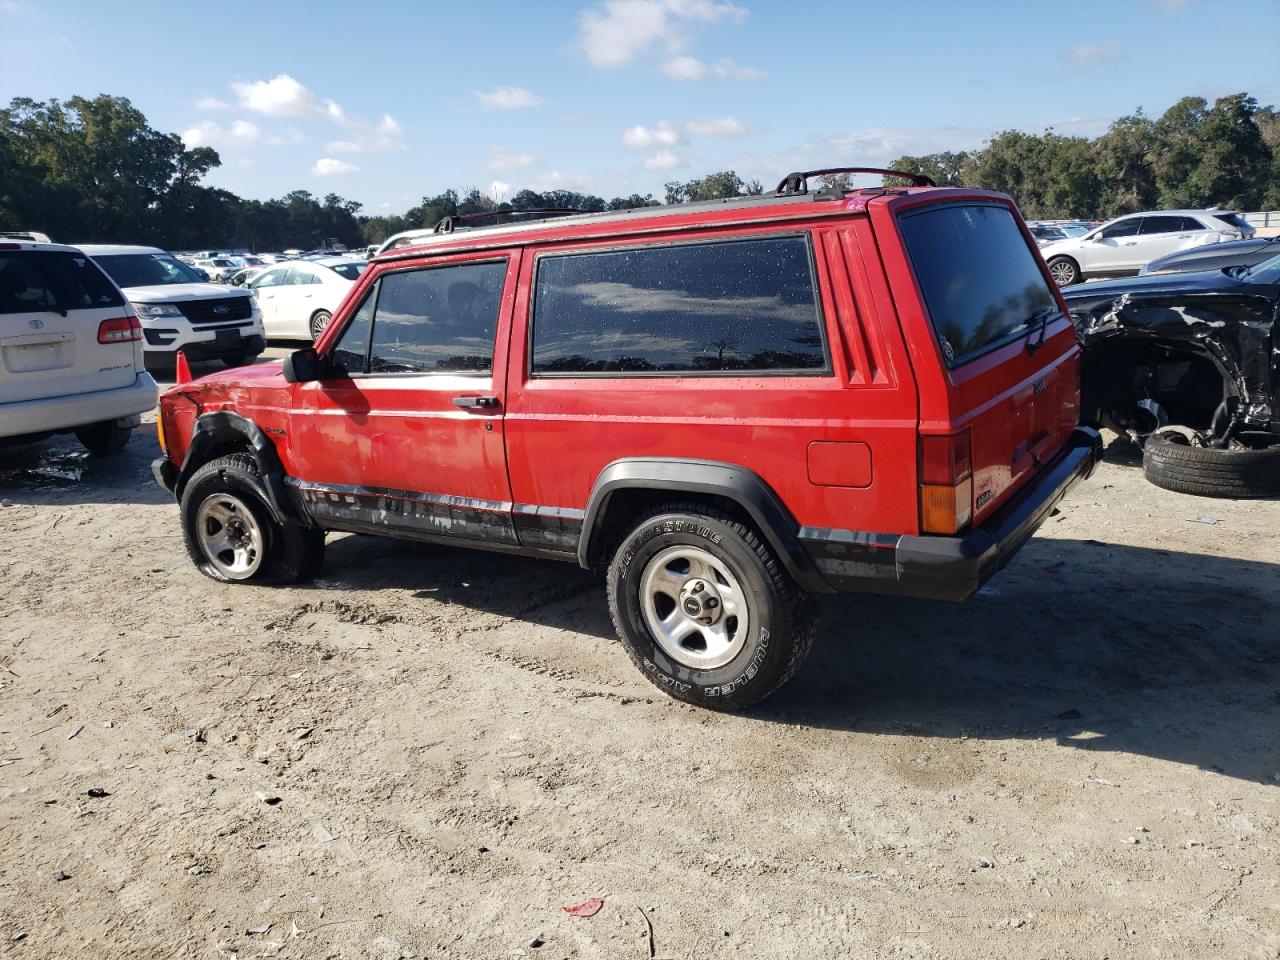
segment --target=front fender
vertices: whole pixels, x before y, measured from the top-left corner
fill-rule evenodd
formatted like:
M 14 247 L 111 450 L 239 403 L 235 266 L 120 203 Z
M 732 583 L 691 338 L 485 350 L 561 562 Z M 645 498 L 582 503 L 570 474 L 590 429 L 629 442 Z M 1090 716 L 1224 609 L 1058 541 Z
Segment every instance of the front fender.
M 254 422 L 240 415 L 227 411 L 216 411 L 200 415 L 195 422 L 182 466 L 178 470 L 174 490 L 175 497 L 180 500 L 187 483 L 196 470 L 219 455 L 219 451 L 232 447 L 248 446 L 257 460 L 270 509 L 278 522 L 310 523 L 295 507 L 285 484 L 285 473 L 274 445 Z

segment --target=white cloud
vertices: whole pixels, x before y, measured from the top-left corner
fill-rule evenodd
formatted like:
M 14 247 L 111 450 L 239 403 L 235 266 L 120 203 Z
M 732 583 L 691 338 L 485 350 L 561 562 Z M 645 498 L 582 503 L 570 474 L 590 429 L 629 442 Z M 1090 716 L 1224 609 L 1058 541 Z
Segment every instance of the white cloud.
M 313 176 L 322 177 L 359 172 L 359 167 L 346 161 L 332 158 L 321 158 L 316 161 L 311 170 Z
M 649 52 L 654 46 L 661 46 L 669 53 L 675 53 L 688 42 L 683 25 L 689 22 L 715 23 L 720 22 L 741 22 L 747 15 L 747 10 L 733 3 L 713 0 L 605 0 L 579 15 L 579 42 L 591 63 L 601 69 L 617 68 L 630 63 Z
M 530 89 L 519 87 L 505 86 L 489 91 L 474 91 L 475 98 L 484 109 L 495 110 L 510 110 L 534 107 L 540 105 L 540 100 Z
M 749 132 L 749 128 L 742 122 L 731 116 L 714 118 L 697 118 L 689 120 L 684 127 L 686 133 L 692 137 L 704 137 L 735 138 L 744 136 Z
M 699 81 L 732 79 L 741 80 L 755 80 L 762 79 L 766 76 L 765 72 L 755 68 L 738 66 L 732 59 L 724 58 L 713 64 L 704 62 L 692 56 L 680 55 L 664 61 L 659 68 L 665 75 L 673 79 L 685 81 Z
M 385 113 L 376 126 L 370 126 L 354 120 L 350 125 L 355 131 L 349 139 L 332 141 L 325 145 L 326 152 L 358 154 L 388 153 L 406 149 L 406 145 L 399 139 L 403 134 L 403 128 L 395 118 Z
M 197 100 L 195 104 L 196 109 L 204 111 L 222 111 L 231 109 L 231 104 L 216 97 L 206 96 Z
M 501 203 L 504 198 L 509 194 L 512 188 L 511 184 L 504 181 L 496 179 L 490 183 L 487 193 L 488 197 L 496 203 Z
M 281 74 L 270 80 L 230 84 L 241 106 L 253 112 L 275 117 L 325 117 L 337 123 L 347 123 L 345 113 L 334 100 L 322 100 L 309 89 L 288 74 Z
M 657 170 L 667 170 L 685 166 L 687 161 L 673 151 L 665 149 L 654 154 L 645 160 L 643 165 L 646 169 Z
M 181 137 L 186 147 L 211 146 L 218 148 L 241 148 L 255 145 L 264 141 L 263 131 L 255 124 L 245 120 L 236 120 L 225 128 L 213 121 L 207 120 L 199 122 L 182 133 Z
M 1076 43 L 1067 48 L 1065 56 L 1069 63 L 1078 67 L 1085 68 L 1120 59 L 1126 52 L 1124 45 L 1118 41 L 1107 41 L 1096 43 Z
M 679 144 L 682 139 L 680 133 L 668 122 L 664 120 L 651 127 L 640 125 L 629 128 L 623 132 L 621 140 L 625 148 L 636 150 L 646 150 L 655 147 L 670 147 Z
M 508 151 L 504 146 L 496 146 L 491 148 L 490 155 L 487 165 L 488 169 L 495 171 L 513 170 L 526 168 L 537 162 L 537 157 L 531 153 L 516 151 Z
M 564 173 L 553 169 L 537 179 L 533 185 L 533 189 L 540 191 L 556 189 L 586 190 L 592 187 L 592 177 L 585 175 Z

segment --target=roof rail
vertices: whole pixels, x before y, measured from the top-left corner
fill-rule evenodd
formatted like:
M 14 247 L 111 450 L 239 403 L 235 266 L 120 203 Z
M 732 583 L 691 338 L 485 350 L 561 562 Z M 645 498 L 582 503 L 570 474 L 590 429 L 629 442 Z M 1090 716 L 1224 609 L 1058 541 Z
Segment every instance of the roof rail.
M 808 189 L 808 178 L 818 176 L 826 176 L 844 174 L 874 174 L 898 177 L 910 180 L 915 186 L 936 187 L 936 181 L 925 175 L 883 168 L 865 167 L 838 167 L 790 173 L 780 181 L 775 193 L 779 195 L 791 195 L 805 193 Z
M 450 233 L 459 225 L 464 225 L 474 220 L 479 220 L 495 217 L 518 215 L 573 215 L 593 212 L 576 208 L 558 207 L 544 207 L 542 208 L 528 208 L 504 210 L 481 211 L 465 214 L 457 214 L 444 217 L 433 227 L 433 232 L 438 234 Z

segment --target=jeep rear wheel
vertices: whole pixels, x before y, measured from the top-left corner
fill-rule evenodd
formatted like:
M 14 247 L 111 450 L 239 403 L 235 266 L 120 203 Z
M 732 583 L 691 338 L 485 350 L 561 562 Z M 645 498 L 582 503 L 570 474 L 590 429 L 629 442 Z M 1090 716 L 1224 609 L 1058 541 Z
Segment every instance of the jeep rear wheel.
M 1080 282 L 1081 278 L 1079 268 L 1075 261 L 1067 256 L 1052 258 L 1048 263 L 1050 273 L 1056 284 L 1060 287 L 1066 287 Z
M 771 550 L 751 528 L 711 506 L 673 503 L 657 508 L 638 523 L 616 550 L 609 568 L 608 592 L 611 615 L 629 657 L 656 686 L 677 699 L 719 710 L 742 709 L 762 700 L 782 686 L 800 667 L 812 646 L 816 625 L 814 599 L 792 581 Z
M 323 530 L 276 520 L 269 505 L 257 461 L 247 454 L 232 454 L 207 463 L 194 473 L 183 490 L 180 507 L 184 540 L 189 556 L 200 571 L 210 578 L 225 582 L 265 582 L 292 583 L 314 578 L 323 563 L 325 542 Z

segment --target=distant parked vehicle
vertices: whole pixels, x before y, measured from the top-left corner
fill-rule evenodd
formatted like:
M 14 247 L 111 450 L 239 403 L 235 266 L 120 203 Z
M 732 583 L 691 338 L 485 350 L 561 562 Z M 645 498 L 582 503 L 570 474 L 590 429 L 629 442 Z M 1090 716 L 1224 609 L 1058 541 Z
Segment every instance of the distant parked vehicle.
M 1058 226 L 1032 223 L 1028 226 L 1038 246 L 1043 247 L 1050 243 L 1068 239 L 1070 235 Z
M 208 259 L 198 259 L 195 266 L 204 271 L 210 280 L 214 282 L 225 282 L 243 267 L 231 258 L 220 257 Z
M 157 386 L 143 367 L 141 324 L 122 292 L 84 252 L 71 246 L 8 239 L 0 241 L 0 443 L 36 440 L 55 433 L 72 432 L 94 454 L 111 453 L 125 446 L 142 413 L 156 404 Z
M 1252 236 L 1253 228 L 1236 214 L 1228 211 L 1173 210 L 1127 215 L 1113 220 L 1082 236 L 1047 244 L 1041 251 L 1056 282 L 1063 287 L 1094 278 L 1135 276 L 1148 261 L 1188 248 Z
M 202 281 L 195 271 L 160 249 L 138 246 L 85 245 L 81 248 L 122 287 L 142 323 L 146 364 L 156 369 L 171 369 L 179 349 L 191 360 L 222 360 L 231 367 L 246 364 L 258 356 L 266 346 L 261 314 L 251 297 L 243 292 Z
M 1140 270 L 1139 275 L 1147 275 L 1180 272 L 1194 272 L 1232 267 L 1252 267 L 1280 253 L 1280 237 L 1259 238 L 1255 236 L 1251 239 L 1225 242 L 1179 252 L 1151 261 Z
M 230 285 L 239 287 L 247 285 L 253 278 L 267 269 L 269 265 L 262 265 L 258 266 L 247 266 L 232 276 L 228 282 Z
M 337 308 L 360 275 L 368 267 L 367 261 L 340 257 L 322 258 L 275 265 L 256 276 L 248 283 L 262 311 L 264 327 L 269 338 L 301 339 L 316 339 L 328 324 Z

